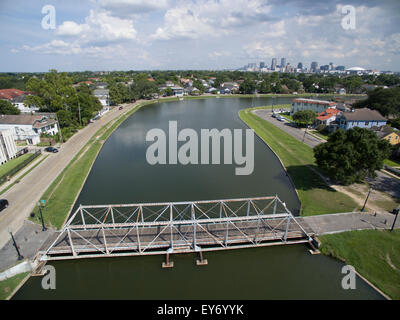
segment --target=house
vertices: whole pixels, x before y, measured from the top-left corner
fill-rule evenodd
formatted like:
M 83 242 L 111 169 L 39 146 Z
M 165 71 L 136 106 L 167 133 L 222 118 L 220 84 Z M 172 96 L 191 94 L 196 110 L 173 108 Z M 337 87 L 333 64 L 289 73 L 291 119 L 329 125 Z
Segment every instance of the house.
M 30 107 L 25 105 L 25 101 L 27 96 L 26 94 L 23 94 L 9 101 L 21 111 L 21 113 L 34 113 L 40 110 L 36 106 Z
M 172 87 L 171 88 L 173 92 L 173 95 L 179 97 L 183 97 L 184 95 L 184 89 L 182 87 L 174 86 Z
M 106 89 L 108 87 L 108 83 L 104 82 L 97 82 L 96 84 L 95 82 L 95 87 L 98 89 Z
M 23 91 L 22 91 L 18 89 L 3 89 L 1 90 L 0 91 L 0 100 L 4 100 L 8 101 L 18 108 L 22 113 L 29 113 L 39 111 L 39 108 L 33 107 L 26 107 L 24 103 L 27 96 L 32 94 L 31 92 Z
M 189 87 L 185 89 L 185 93 L 190 94 L 188 95 L 199 96 L 201 94 L 200 90 L 195 87 Z
M 3 164 L 10 160 L 11 159 L 15 158 L 17 154 L 17 147 L 13 137 L 13 132 L 10 130 L 1 130 L 0 133 L 0 163 Z
M 30 115 L 32 114 L 14 115 L 0 115 L 0 130 L 11 130 L 15 141 L 24 141 L 31 145 L 35 145 L 39 143 L 41 134 L 46 134 L 54 136 L 58 134 L 59 130 L 58 123 L 54 114 L 38 114 Z
M 323 124 L 327 126 L 328 126 L 335 121 L 336 121 L 337 116 L 342 112 L 340 110 L 332 108 L 329 108 L 323 112 L 319 113 L 317 117 L 317 123 L 318 125 Z
M 376 133 L 380 139 L 382 139 L 386 140 L 392 145 L 398 145 L 400 142 L 400 132 L 395 130 L 394 129 L 390 127 L 384 126 L 385 127 L 378 128 L 374 127 L 372 128 Z
M 225 82 L 223 83 L 222 83 L 219 89 L 221 93 L 222 94 L 226 93 L 224 94 L 237 93 L 239 90 L 240 86 L 238 83 L 234 82 Z
M 98 99 L 102 105 L 107 107 L 110 106 L 110 102 L 109 91 L 108 89 L 95 89 L 93 93 L 96 98 L 98 98 Z
M 292 105 L 291 114 L 292 116 L 299 111 L 307 110 L 311 110 L 319 114 L 330 108 L 331 108 L 335 109 L 337 104 L 338 103 L 334 102 L 319 100 L 308 99 L 298 98 L 300 99 L 295 99 L 292 101 Z
M 378 111 L 367 108 L 363 108 L 361 109 L 356 109 L 350 112 L 345 112 L 340 115 L 337 120 L 340 128 L 346 130 L 356 127 L 365 128 L 371 129 L 373 127 L 377 127 L 379 128 L 387 124 L 387 119 L 381 115 Z

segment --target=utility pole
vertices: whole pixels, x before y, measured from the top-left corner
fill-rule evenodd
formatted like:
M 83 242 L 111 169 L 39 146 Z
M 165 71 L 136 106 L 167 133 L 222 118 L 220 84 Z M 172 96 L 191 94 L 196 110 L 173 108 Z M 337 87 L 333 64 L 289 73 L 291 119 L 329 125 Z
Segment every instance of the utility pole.
M 82 127 L 81 115 L 80 102 L 79 100 L 78 102 L 79 116 L 80 126 Z
M 306 124 L 306 127 L 302 142 L 303 143 L 304 143 L 307 132 L 308 126 L 308 124 Z
M 361 211 L 362 212 L 364 212 L 365 208 L 369 198 L 372 191 L 372 186 L 370 186 L 369 189 L 369 191 L 363 207 Z
M 391 229 L 390 232 L 393 232 L 397 219 L 400 209 L 400 205 L 397 209 L 394 209 L 392 213 L 395 215 L 394 221 Z
M 21 254 L 20 252 L 17 244 L 11 230 L 9 228 L 9 232 L 11 236 L 11 238 L 13 242 L 13 244 L 17 252 L 18 258 L 18 260 L 23 260 L 24 258 Z
M 60 127 L 58 119 L 57 114 L 55 114 L 57 123 L 58 129 L 59 134 L 61 143 L 65 142 L 63 140 L 61 127 Z
M 38 202 L 38 205 L 40 213 L 42 225 L 42 231 L 46 231 L 47 229 L 45 226 L 43 217 L 42 210 L 41 202 Z

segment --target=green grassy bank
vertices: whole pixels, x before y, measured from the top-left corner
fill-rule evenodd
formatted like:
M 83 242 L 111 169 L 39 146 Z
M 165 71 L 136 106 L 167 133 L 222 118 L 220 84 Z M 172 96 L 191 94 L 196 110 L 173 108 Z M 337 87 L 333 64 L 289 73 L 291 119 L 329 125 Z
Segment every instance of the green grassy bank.
M 98 130 L 97 132 L 79 152 L 53 182 L 40 198 L 46 200 L 46 206 L 42 211 L 44 219 L 46 225 L 58 229 L 62 227 L 71 210 L 78 195 L 104 142 L 119 125 L 143 106 L 153 103 L 155 101 L 148 101 L 140 104 L 116 120 Z M 40 223 L 40 217 L 39 210 L 36 206 L 32 212 L 36 215 L 30 219 L 36 223 Z
M 265 120 L 258 117 L 250 111 L 263 108 L 253 108 L 251 109 L 241 110 L 239 113 L 240 118 L 251 128 L 255 131 L 260 138 L 278 155 L 293 181 L 298 192 L 302 206 L 301 215 L 306 216 L 343 212 L 350 212 L 357 208 L 357 204 L 349 197 L 327 186 L 317 173 L 315 173 L 316 168 L 314 156 L 312 148 L 301 142 L 282 130 Z
M 26 160 L 33 155 L 28 153 L 16 158 L 11 160 L 0 166 L 0 177 L 4 175 L 15 168 Z
M 319 237 L 322 243 L 321 252 L 327 255 L 337 258 L 354 267 L 361 275 L 386 294 L 393 299 L 400 300 L 400 230 L 395 230 L 394 232 L 373 230 L 366 230 L 364 231 L 354 231 L 331 235 L 327 235 Z
M 13 292 L 23 280 L 27 277 L 29 273 L 22 273 L 6 280 L 0 281 L 0 300 L 6 300 Z

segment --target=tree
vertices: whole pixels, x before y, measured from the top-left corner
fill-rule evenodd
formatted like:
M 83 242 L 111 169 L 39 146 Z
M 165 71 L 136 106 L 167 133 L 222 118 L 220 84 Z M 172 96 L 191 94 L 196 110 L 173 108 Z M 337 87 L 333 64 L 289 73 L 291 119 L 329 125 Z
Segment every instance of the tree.
M 361 101 L 354 105 L 355 108 L 362 108 L 367 107 L 371 109 L 379 111 L 382 115 L 387 116 L 400 116 L 400 87 L 393 88 L 386 89 L 382 88 L 378 88 L 368 93 L 368 99 Z
M 317 114 L 314 111 L 310 110 L 304 110 L 296 112 L 293 116 L 293 119 L 296 123 L 297 124 L 301 126 L 308 126 L 312 124 L 316 121 Z
M 59 73 L 55 70 L 50 70 L 50 72 L 46 73 L 42 80 L 35 77 L 30 78 L 27 84 L 27 89 L 35 93 L 27 97 L 25 103 L 28 106 L 36 105 L 43 112 L 48 112 L 57 113 L 59 121 L 61 127 L 75 127 L 87 124 L 95 112 L 101 110 L 101 105 L 97 98 L 93 96 L 92 92 L 88 86 L 83 84 L 76 89 L 72 86 L 73 82 L 72 78 L 65 73 Z
M 202 94 L 205 92 L 205 88 L 201 81 L 199 80 L 194 80 L 193 83 L 193 87 L 197 88 Z
M 19 115 L 21 111 L 10 102 L 5 100 L 0 100 L 0 114 L 5 115 Z
M 252 94 L 255 92 L 256 86 L 255 82 L 254 81 L 249 79 L 245 79 L 243 83 L 241 84 L 239 89 L 240 93 L 247 94 Z
M 139 74 L 135 79 L 133 84 L 131 85 L 130 90 L 130 97 L 132 100 L 145 99 L 150 98 L 154 93 L 158 93 L 159 91 L 157 86 L 154 82 L 148 81 L 147 75 L 143 74 Z
M 375 177 L 375 171 L 380 170 L 383 166 L 383 161 L 390 156 L 391 150 L 390 144 L 385 140 L 379 139 L 374 132 L 367 129 L 359 128 L 355 128 L 347 131 L 339 130 L 330 135 L 327 143 L 321 144 L 314 148 L 314 154 L 318 165 L 329 177 L 342 184 L 347 185 L 361 181 L 367 177 Z
M 109 89 L 110 98 L 112 105 L 116 105 L 129 101 L 129 90 L 125 85 L 121 83 L 116 83 L 118 84 L 113 84 Z

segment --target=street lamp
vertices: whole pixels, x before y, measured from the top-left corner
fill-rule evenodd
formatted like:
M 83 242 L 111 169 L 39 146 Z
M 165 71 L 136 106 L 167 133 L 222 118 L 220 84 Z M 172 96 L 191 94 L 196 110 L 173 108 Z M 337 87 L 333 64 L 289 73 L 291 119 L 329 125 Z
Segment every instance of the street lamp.
M 391 229 L 390 232 L 393 232 L 396 222 L 400 209 L 400 205 L 399 207 L 393 210 L 392 213 L 393 214 L 395 215 L 394 221 Z
M 364 212 L 365 208 L 369 198 L 372 191 L 372 186 L 370 185 L 368 194 L 363 207 L 361 211 L 362 212 Z
M 40 213 L 42 225 L 42 231 L 46 231 L 47 229 L 45 226 L 43 217 L 42 213 L 42 209 L 41 202 L 38 202 L 38 205 Z
M 10 229 L 8 230 L 11 236 L 12 242 L 13 240 L 13 245 L 15 248 L 17 252 L 18 258 L 18 260 L 23 260 L 24 258 L 21 254 L 20 252 L 17 244 L 11 230 Z

